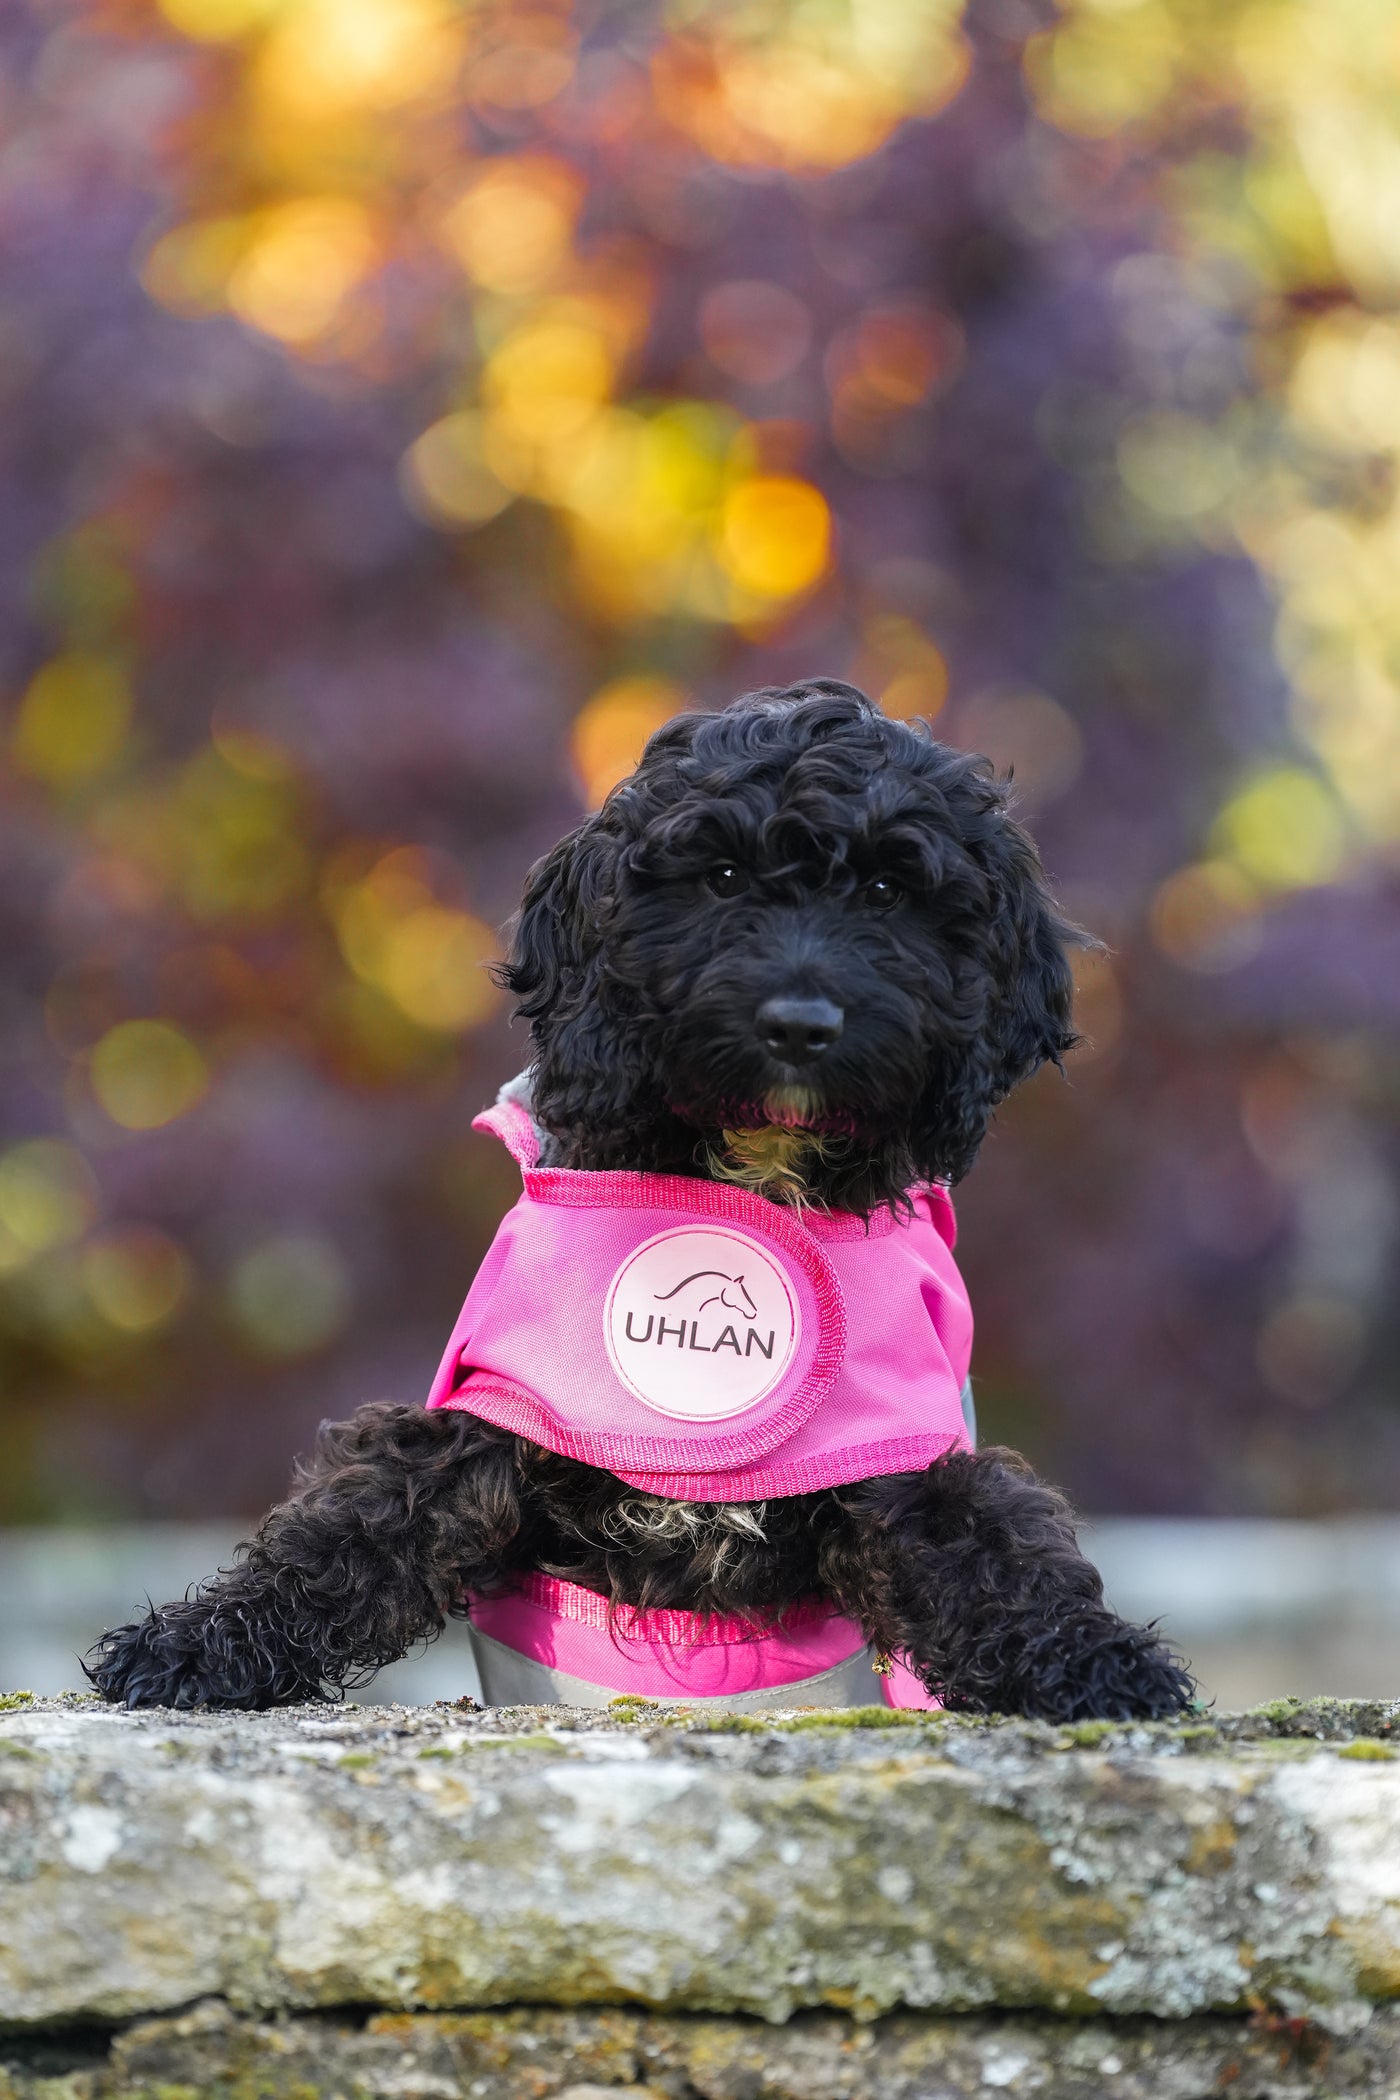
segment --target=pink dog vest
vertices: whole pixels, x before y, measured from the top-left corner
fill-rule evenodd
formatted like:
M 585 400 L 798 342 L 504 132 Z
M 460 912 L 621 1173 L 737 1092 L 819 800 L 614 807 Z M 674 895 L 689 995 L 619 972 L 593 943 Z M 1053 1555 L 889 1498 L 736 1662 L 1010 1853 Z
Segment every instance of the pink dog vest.
M 955 1228 L 951 1201 L 940 1187 L 916 1191 L 912 1219 L 795 1212 L 728 1184 L 655 1174 L 539 1168 L 535 1127 L 519 1102 L 505 1097 L 474 1124 L 500 1137 L 522 1168 L 524 1192 L 500 1228 L 467 1296 L 426 1404 L 464 1410 L 659 1496 L 698 1501 L 751 1502 L 923 1467 L 968 1441 L 961 1402 L 973 1338 L 970 1304 L 953 1256 Z M 689 1675 L 665 1664 L 680 1614 L 668 1613 L 665 1642 L 651 1640 L 636 1614 L 629 1634 L 654 1656 L 659 1684 Z
M 951 1202 L 941 1187 L 915 1192 L 913 1220 L 795 1212 L 729 1184 L 655 1174 L 538 1168 L 534 1126 L 520 1103 L 505 1098 L 474 1124 L 501 1137 L 523 1169 L 524 1194 L 504 1220 L 469 1292 L 426 1404 L 460 1408 L 662 1497 L 730 1502 L 791 1495 L 884 1474 L 920 1469 L 967 1440 L 960 1397 L 971 1356 L 972 1310 L 952 1253 L 955 1231 Z

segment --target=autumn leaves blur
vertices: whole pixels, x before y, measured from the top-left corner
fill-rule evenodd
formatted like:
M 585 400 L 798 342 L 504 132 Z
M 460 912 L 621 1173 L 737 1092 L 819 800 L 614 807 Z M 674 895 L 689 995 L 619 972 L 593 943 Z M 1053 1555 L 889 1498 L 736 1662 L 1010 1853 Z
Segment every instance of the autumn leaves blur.
M 1167 195 L 1181 256 L 1235 300 L 1248 295 L 1255 375 L 1264 383 L 1213 423 L 1170 411 L 1142 416 L 1118 436 L 1119 489 L 1105 524 L 1105 539 L 1196 539 L 1213 548 L 1243 548 L 1267 577 L 1278 600 L 1276 647 L 1294 692 L 1294 727 L 1313 764 L 1270 768 L 1245 781 L 1217 819 L 1210 856 L 1164 884 L 1153 917 L 1166 951 L 1201 966 L 1238 957 L 1257 929 L 1257 904 L 1274 891 L 1327 882 L 1400 839 L 1400 767 L 1396 762 L 1400 620 L 1393 584 L 1400 552 L 1400 321 L 1400 239 L 1394 207 L 1400 168 L 1395 96 L 1400 67 L 1400 22 L 1385 4 L 1258 4 L 1198 11 L 1159 0 L 1133 6 L 1078 6 L 1027 46 L 1026 72 L 1041 113 L 1071 134 L 1104 142 L 1128 131 L 1147 152 L 1170 145 L 1173 163 Z M 1151 328 L 1152 273 L 1143 269 L 1139 305 Z M 1245 132 L 1224 151 L 1211 128 L 1230 125 Z
M 13 1138 L 0 1154 L 0 1270 L 13 1282 L 20 1383 L 129 1381 L 157 1438 L 177 1379 L 202 1378 L 223 1347 L 292 1367 L 348 1334 L 388 1335 L 432 1260 L 391 1250 L 486 1229 L 451 1115 L 502 1049 L 490 963 L 526 857 L 614 784 L 669 715 L 765 677 L 833 670 L 1016 771 L 1080 909 L 1115 949 L 1082 965 L 1087 1057 L 1110 1067 L 1154 970 L 1208 993 L 1264 951 L 1288 900 L 1385 874 L 1400 838 L 1400 216 L 1400 27 L 1385 0 L 1062 0 L 656 0 L 630 7 L 542 0 L 31 0 L 19 193 L 55 195 L 104 141 L 130 187 L 92 270 L 112 273 L 85 307 L 79 234 L 102 219 L 102 178 L 53 209 L 72 278 L 41 296 L 52 347 L 97 361 L 50 416 L 64 432 L 120 378 L 140 405 L 19 475 L 23 640 L 11 669 L 10 784 L 44 872 Z M 1294 1281 L 1252 1321 L 1240 1377 L 1287 1389 L 1286 1342 L 1327 1294 Z M 1275 1166 L 1284 1149 L 1239 1104 L 1279 1074 L 1243 1051 L 1230 1127 Z
M 821 581 L 833 556 L 830 505 L 813 481 L 784 467 L 784 432 L 763 432 L 711 395 L 638 397 L 630 382 L 656 314 L 652 262 L 635 238 L 576 238 L 587 178 L 558 151 L 463 151 L 459 126 L 467 113 L 545 112 L 568 87 L 576 98 L 559 145 L 607 156 L 609 143 L 653 132 L 661 168 L 679 136 L 721 163 L 814 173 L 851 164 L 877 148 L 906 116 L 934 110 L 960 86 L 968 61 L 955 7 L 676 9 L 643 57 L 580 61 L 578 29 L 568 6 L 465 7 L 440 0 L 289 0 L 170 0 L 163 13 L 183 33 L 224 48 L 227 132 L 194 187 L 221 190 L 220 209 L 195 212 L 155 241 L 142 270 L 149 291 L 178 314 L 228 311 L 309 359 L 375 366 L 384 356 L 385 271 L 427 250 L 461 275 L 438 286 L 438 300 L 472 319 L 455 402 L 407 447 L 401 473 L 407 501 L 446 531 L 480 528 L 524 497 L 555 511 L 570 549 L 573 585 L 589 615 L 631 625 L 665 617 L 715 621 L 759 634 Z M 914 304 L 863 316 L 828 352 L 835 432 L 855 457 L 879 453 L 882 432 L 957 363 L 948 321 Z M 716 287 L 698 316 L 702 347 L 721 374 L 755 385 L 782 378 L 808 353 L 812 322 L 800 299 L 762 278 Z

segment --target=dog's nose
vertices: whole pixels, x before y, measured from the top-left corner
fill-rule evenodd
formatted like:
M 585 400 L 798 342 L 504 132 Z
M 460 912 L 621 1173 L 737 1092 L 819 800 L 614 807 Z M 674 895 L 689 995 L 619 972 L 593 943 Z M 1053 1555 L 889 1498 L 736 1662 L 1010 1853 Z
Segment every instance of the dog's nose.
M 772 1055 L 791 1065 L 807 1064 L 822 1056 L 841 1035 L 844 1023 L 843 1011 L 828 1000 L 820 998 L 771 998 L 760 1006 L 756 1015 L 756 1026 L 760 1039 Z

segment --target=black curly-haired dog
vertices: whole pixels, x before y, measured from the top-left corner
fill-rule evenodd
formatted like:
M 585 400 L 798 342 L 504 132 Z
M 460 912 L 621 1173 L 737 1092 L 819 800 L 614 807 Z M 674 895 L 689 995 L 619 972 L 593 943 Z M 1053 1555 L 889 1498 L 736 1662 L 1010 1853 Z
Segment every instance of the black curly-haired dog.
M 819 681 L 749 695 L 722 713 L 681 715 L 653 737 L 635 774 L 531 872 L 504 979 L 533 1028 L 530 1104 L 554 1165 L 725 1176 L 769 1196 L 871 1215 L 923 1181 L 957 1182 L 971 1167 L 995 1107 L 1018 1082 L 1073 1044 L 1067 947 L 1082 938 L 1056 914 L 1034 849 L 985 764 L 886 717 L 853 687 Z M 766 1502 L 747 1519 L 728 1505 L 668 1503 L 462 1412 L 378 1403 L 324 1429 L 290 1499 L 269 1513 L 233 1568 L 98 1642 L 89 1677 L 109 1699 L 140 1705 L 261 1708 L 355 1685 L 527 1570 L 544 1571 L 624 1604 L 772 1621 L 799 1600 L 821 1595 L 859 1623 L 880 1652 L 900 1651 L 948 1708 L 1068 1719 L 1171 1715 L 1191 1699 L 1192 1681 L 1151 1632 L 1122 1622 L 1105 1606 L 1099 1576 L 1078 1551 L 1070 1508 L 1007 1449 L 956 1452 L 923 1470 Z

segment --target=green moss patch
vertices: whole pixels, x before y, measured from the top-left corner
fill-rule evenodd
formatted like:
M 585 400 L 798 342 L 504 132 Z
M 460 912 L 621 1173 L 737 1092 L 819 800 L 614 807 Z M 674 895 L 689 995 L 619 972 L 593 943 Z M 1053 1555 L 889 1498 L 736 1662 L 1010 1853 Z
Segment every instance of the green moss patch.
M 917 1727 L 926 1724 L 931 1717 L 926 1710 L 906 1710 L 873 1705 L 856 1708 L 834 1709 L 794 1715 L 779 1720 L 772 1725 L 782 1732 L 799 1732 L 815 1729 L 848 1730 L 872 1730 Z

